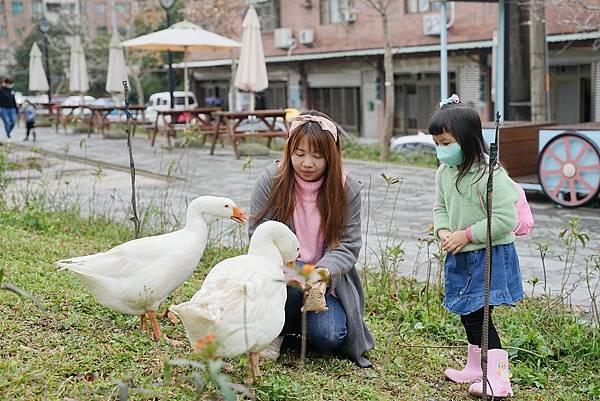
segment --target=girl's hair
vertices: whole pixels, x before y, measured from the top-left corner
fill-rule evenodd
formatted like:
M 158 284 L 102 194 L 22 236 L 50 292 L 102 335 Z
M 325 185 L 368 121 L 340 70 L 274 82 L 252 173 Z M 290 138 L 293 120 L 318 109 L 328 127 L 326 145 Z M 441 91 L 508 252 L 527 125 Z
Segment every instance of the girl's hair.
M 485 142 L 483 138 L 482 131 L 481 121 L 479 116 L 473 108 L 460 104 L 449 104 L 443 106 L 431 119 L 429 123 L 428 130 L 429 134 L 434 136 L 449 133 L 453 135 L 460 146 L 462 150 L 464 161 L 458 168 L 458 174 L 455 185 L 458 191 L 458 184 L 474 164 L 479 164 L 485 166 L 487 163 L 485 156 L 487 152 Z M 482 176 L 485 170 L 486 169 L 482 169 Z
M 341 147 L 339 137 L 336 142 L 330 132 L 323 130 L 317 122 L 310 121 L 298 127 L 292 132 L 284 146 L 282 159 L 277 173 L 273 180 L 272 188 L 265 207 L 255 218 L 259 222 L 268 212 L 272 210 L 272 219 L 285 223 L 291 219 L 295 205 L 294 191 L 295 179 L 291 158 L 303 138 L 307 138 L 312 151 L 320 154 L 325 158 L 326 167 L 317 198 L 317 203 L 322 219 L 321 229 L 326 245 L 329 249 L 335 248 L 340 242 L 343 231 L 348 219 L 348 207 L 347 192 L 343 190 L 344 182 L 341 159 Z M 312 110 L 300 114 L 320 116 L 333 121 L 327 114 L 318 111 Z

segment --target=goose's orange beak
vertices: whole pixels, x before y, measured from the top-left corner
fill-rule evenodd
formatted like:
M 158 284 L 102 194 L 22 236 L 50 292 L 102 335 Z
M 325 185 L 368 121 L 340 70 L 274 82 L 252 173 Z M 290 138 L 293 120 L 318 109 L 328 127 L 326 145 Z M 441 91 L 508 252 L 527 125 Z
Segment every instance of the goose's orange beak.
M 236 206 L 236 207 L 233 208 L 231 219 L 241 224 L 245 223 L 247 220 L 247 214 L 240 208 Z

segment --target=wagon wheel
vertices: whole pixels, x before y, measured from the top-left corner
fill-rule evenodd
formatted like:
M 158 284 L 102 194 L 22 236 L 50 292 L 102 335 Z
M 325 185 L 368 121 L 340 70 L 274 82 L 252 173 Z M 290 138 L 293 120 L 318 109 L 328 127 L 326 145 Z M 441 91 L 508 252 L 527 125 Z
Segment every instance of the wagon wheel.
M 545 145 L 538 160 L 538 172 L 540 183 L 545 194 L 554 202 L 562 206 L 570 208 L 582 206 L 596 198 L 600 191 L 600 151 L 596 144 L 585 136 L 578 133 L 565 132 L 556 136 Z

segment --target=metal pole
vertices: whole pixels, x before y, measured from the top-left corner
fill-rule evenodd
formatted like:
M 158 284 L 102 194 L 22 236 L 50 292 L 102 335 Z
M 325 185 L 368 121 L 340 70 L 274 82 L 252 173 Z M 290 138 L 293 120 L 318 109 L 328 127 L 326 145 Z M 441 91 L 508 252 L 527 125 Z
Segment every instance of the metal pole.
M 440 3 L 440 68 L 440 100 L 445 100 L 448 96 L 448 63 L 447 40 L 447 32 L 446 9 L 446 1 L 442 0 Z
M 168 85 L 170 97 L 170 108 L 173 109 L 174 105 L 174 82 L 173 75 L 172 60 L 172 56 L 171 51 L 167 51 L 168 63 Z M 170 16 L 169 9 L 166 9 L 167 24 L 167 28 L 171 26 Z
M 495 103 L 495 108 L 496 114 L 499 113 L 502 119 L 505 115 L 504 111 L 505 97 L 505 68 L 504 70 L 505 62 L 505 36 L 506 32 L 505 21 L 505 0 L 499 0 L 498 9 L 498 29 L 497 34 L 498 42 L 496 62 L 496 85 L 495 92 L 496 96 Z
M 117 22 L 116 5 L 116 0 L 111 0 L 111 16 L 112 28 L 113 32 L 117 32 L 118 30 Z
M 48 103 L 51 103 L 51 76 L 49 62 L 49 48 L 47 35 L 48 34 L 44 33 L 44 42 L 45 46 L 44 50 L 45 56 L 45 63 L 47 76 L 48 88 Z

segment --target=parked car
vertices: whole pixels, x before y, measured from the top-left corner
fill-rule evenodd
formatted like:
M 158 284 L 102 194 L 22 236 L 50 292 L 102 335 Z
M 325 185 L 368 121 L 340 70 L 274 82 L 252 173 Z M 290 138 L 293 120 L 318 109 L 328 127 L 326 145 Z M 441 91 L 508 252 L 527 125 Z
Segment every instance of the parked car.
M 87 106 L 92 104 L 96 99 L 95 97 L 91 96 L 82 96 L 76 95 L 78 96 L 70 96 L 65 99 L 62 103 L 62 105 L 67 106 L 74 106 L 82 104 Z M 71 116 L 84 116 L 86 117 L 91 115 L 91 111 L 86 108 L 77 108 L 73 110 Z M 63 110 L 63 114 L 69 114 L 71 110 Z
M 157 111 L 168 110 L 170 109 L 170 92 L 160 92 L 150 95 L 145 111 L 146 119 L 150 121 L 155 121 L 157 113 Z M 198 102 L 193 92 L 187 91 L 174 91 L 174 103 L 173 110 L 185 110 L 185 98 L 188 97 L 188 108 L 190 109 L 198 107 Z
M 107 114 L 106 115 L 106 119 L 112 122 L 122 122 L 126 121 L 126 115 L 124 111 L 120 110 L 114 109 Z M 92 106 L 101 107 L 115 107 L 117 106 L 114 99 L 109 97 L 105 97 L 97 99 L 91 103 Z
M 409 152 L 422 152 L 436 154 L 436 145 L 431 136 L 422 132 L 417 133 L 419 134 L 413 135 L 400 136 L 392 138 L 390 148 L 392 152 L 400 152 L 404 153 Z

